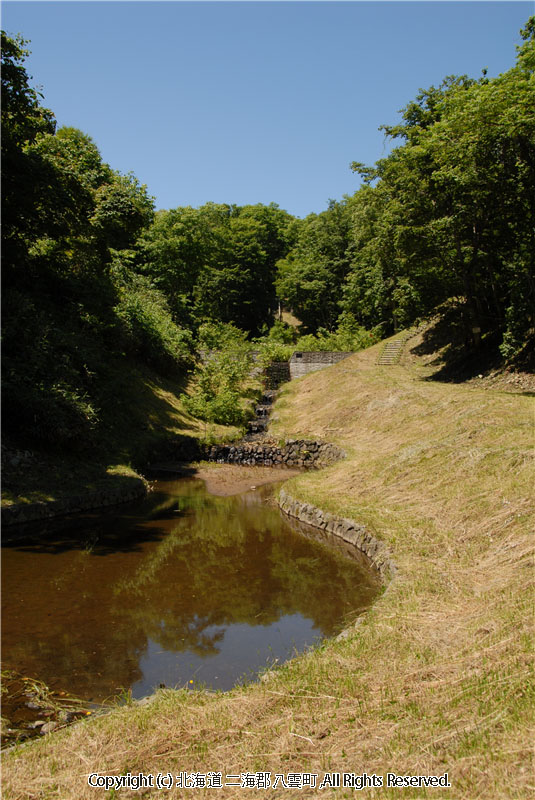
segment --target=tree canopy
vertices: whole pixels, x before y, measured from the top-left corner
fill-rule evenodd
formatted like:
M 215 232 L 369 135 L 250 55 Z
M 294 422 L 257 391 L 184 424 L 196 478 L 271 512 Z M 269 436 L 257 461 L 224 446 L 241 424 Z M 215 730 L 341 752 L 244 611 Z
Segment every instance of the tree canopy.
M 58 444 L 88 440 L 101 423 L 114 361 L 133 359 L 165 372 L 189 369 L 207 324 L 220 331 L 239 329 L 248 340 L 274 330 L 263 345 L 266 353 L 291 344 L 294 334 L 272 324 L 279 300 L 300 319 L 307 347 L 350 347 L 411 324 L 453 297 L 462 310 L 467 347 L 485 336 L 509 359 L 534 340 L 535 164 L 535 17 L 523 29 L 515 66 L 497 77 L 447 76 L 439 86 L 421 90 L 403 109 L 399 123 L 381 128 L 397 144 L 389 155 L 370 167 L 355 161 L 351 168 L 363 178 L 363 185 L 354 195 L 330 201 L 326 211 L 297 220 L 274 203 L 243 205 L 207 203 L 199 208 L 182 207 L 154 212 L 153 199 L 132 173 L 121 174 L 103 161 L 97 145 L 88 134 L 69 126 L 57 129 L 53 113 L 42 106 L 25 68 L 26 41 L 2 34 L 3 334 L 4 410 L 13 431 Z M 224 386 L 231 394 L 232 375 Z
M 533 273 L 535 217 L 535 138 L 534 17 L 524 28 L 515 66 L 495 79 L 448 76 L 440 86 L 423 90 L 403 109 L 400 124 L 381 126 L 388 137 L 401 142 L 388 156 L 370 167 L 354 161 L 351 168 L 365 180 L 362 188 L 339 204 L 332 204 L 324 214 L 309 216 L 299 228 L 298 243 L 278 266 L 277 286 L 280 294 L 313 331 L 320 326 L 333 327 L 341 310 L 350 312 L 365 326 L 382 325 L 384 332 L 392 332 L 431 312 L 440 302 L 455 296 L 462 302 L 467 341 L 475 332 L 497 336 L 504 356 L 511 356 L 533 335 L 535 295 Z

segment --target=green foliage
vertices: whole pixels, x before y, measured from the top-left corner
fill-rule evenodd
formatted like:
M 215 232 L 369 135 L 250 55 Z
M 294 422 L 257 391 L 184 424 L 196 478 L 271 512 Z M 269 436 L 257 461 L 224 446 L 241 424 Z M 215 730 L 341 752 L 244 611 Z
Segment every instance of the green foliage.
M 184 396 L 183 400 L 185 408 L 195 417 L 207 422 L 240 426 L 244 424 L 244 414 L 240 404 L 240 393 L 228 386 L 220 388 L 215 392 L 206 393 L 198 384 L 191 396 Z
M 349 268 L 349 244 L 350 216 L 348 212 L 348 200 L 338 203 L 330 200 L 329 209 L 320 215 L 312 214 L 302 221 L 297 230 L 297 239 L 295 245 L 286 258 L 280 259 L 277 264 L 277 275 L 275 283 L 278 296 L 293 310 L 311 332 L 315 332 L 321 326 L 333 330 L 340 311 L 342 285 Z
M 287 323 L 280 320 L 276 320 L 271 328 L 268 332 L 268 336 L 271 341 L 287 344 L 294 344 L 298 337 L 296 329 Z
M 502 352 L 511 355 L 533 332 L 532 308 L 535 303 L 533 268 L 535 217 L 535 143 L 534 23 L 532 18 L 522 33 L 524 44 L 520 47 L 516 66 L 494 79 L 473 80 L 466 77 L 447 77 L 440 86 L 423 91 L 404 109 L 400 126 L 383 126 L 388 136 L 402 139 L 404 143 L 370 169 L 352 165 L 369 184 L 359 191 L 354 201 L 352 266 L 345 287 L 342 306 L 367 323 L 381 321 L 392 329 L 405 326 L 453 295 L 463 299 L 466 336 L 469 340 L 474 326 L 484 332 L 500 332 L 504 337 Z
M 354 162 L 365 183 L 354 196 L 330 202 L 326 211 L 297 221 L 275 204 L 239 206 L 209 203 L 198 209 L 179 208 L 154 214 L 152 199 L 132 174 L 121 175 L 104 162 L 93 139 L 75 128 L 56 128 L 52 112 L 43 108 L 24 68 L 25 41 L 2 34 L 3 328 L 4 412 L 13 433 L 73 447 L 92 441 L 102 425 L 102 413 L 113 377 L 113 362 L 142 362 L 170 374 L 190 367 L 194 331 L 198 349 L 208 352 L 197 372 L 194 393 L 186 402 L 205 421 L 243 423 L 246 379 L 250 366 L 250 337 L 269 331 L 256 342 L 262 363 L 287 359 L 293 350 L 359 350 L 383 335 L 410 324 L 452 296 L 462 303 L 466 342 L 478 327 L 487 341 L 496 340 L 504 357 L 511 359 L 535 340 L 535 114 L 535 17 L 524 28 L 515 66 L 495 79 L 449 76 L 438 86 L 423 90 L 403 110 L 400 123 L 382 129 L 400 145 L 370 168 Z M 278 297 L 302 319 L 301 338 L 290 327 L 272 321 Z
M 251 345 L 247 341 L 247 334 L 231 323 L 226 323 L 219 321 L 212 321 L 201 324 L 198 330 L 197 337 L 198 348 L 201 350 L 220 350 L 245 354 L 251 349 Z
M 533 255 L 535 251 L 535 121 L 534 114 L 535 18 L 531 18 L 523 31 L 516 66 L 494 79 L 447 76 L 440 86 L 422 90 L 403 110 L 400 124 L 382 127 L 386 135 L 401 142 L 388 156 L 370 167 L 354 161 L 351 168 L 361 176 L 365 184 L 354 196 L 332 204 L 321 215 L 310 215 L 297 227 L 294 248 L 278 262 L 277 293 L 312 332 L 320 335 L 303 343 L 309 348 L 339 346 L 336 339 L 329 343 L 327 333 L 334 331 L 340 311 L 351 313 L 359 325 L 389 333 L 409 325 L 452 296 L 462 302 L 466 341 L 470 341 L 473 327 L 484 333 L 500 333 L 503 337 L 502 353 L 512 355 L 534 334 L 535 285 Z
M 2 31 L 1 38 L 1 56 L 2 62 L 1 81 L 2 131 L 2 243 L 4 264 L 15 262 L 23 263 L 26 250 L 25 238 L 34 225 L 35 188 L 35 160 L 23 150 L 26 144 L 34 142 L 38 135 L 54 132 L 55 122 L 52 112 L 39 106 L 39 93 L 29 85 L 29 78 L 23 65 L 28 52 L 25 48 L 26 43 L 19 35 L 13 40 Z
M 314 336 L 310 334 L 300 337 L 293 350 L 355 352 L 375 344 L 381 338 L 379 329 L 369 331 L 359 325 L 350 313 L 344 312 L 340 317 L 336 330 L 329 332 L 321 327 Z
M 170 373 L 178 369 L 190 366 L 192 362 L 191 356 L 193 343 L 190 331 L 179 327 L 173 322 L 166 299 L 163 294 L 152 288 L 142 276 L 133 276 L 129 282 L 122 285 L 120 289 L 120 300 L 114 310 L 121 324 L 120 333 L 123 346 L 129 355 L 137 357 L 163 374 Z
M 86 188 L 90 190 L 96 190 L 101 186 L 112 182 L 114 174 L 110 167 L 103 162 L 98 148 L 90 136 L 73 127 L 64 126 L 39 139 L 39 144 L 41 152 L 62 171 L 70 172 Z
M 191 414 L 207 422 L 243 426 L 249 412 L 243 402 L 247 380 L 252 367 L 251 348 L 241 337 L 233 326 L 227 326 L 225 349 L 206 351 L 202 362 L 198 365 L 194 378 L 192 393 L 183 397 L 184 405 Z M 218 327 L 224 337 L 225 331 L 221 331 L 221 326 L 208 326 L 203 327 L 201 344 L 205 345 L 214 342 L 213 336 Z
M 195 300 L 195 288 L 201 271 L 208 260 L 210 251 L 218 246 L 218 242 L 205 217 L 199 210 L 187 207 L 164 211 L 158 211 L 151 226 L 143 232 L 138 244 L 142 272 L 149 277 L 154 286 L 163 292 L 166 296 L 175 319 L 183 324 L 187 322 L 191 323 Z
M 276 300 L 274 286 L 275 262 L 285 254 L 292 239 L 291 226 L 292 218 L 274 204 L 239 207 L 209 203 L 197 209 L 186 207 L 158 213 L 153 224 L 140 239 L 140 249 L 143 271 L 167 296 L 175 318 L 194 326 L 209 320 L 231 323 L 246 331 L 256 333 L 265 324 L 270 322 Z
M 3 408 L 12 435 L 54 446 L 81 449 L 94 445 L 103 423 L 102 403 L 114 378 L 112 364 L 129 359 L 143 361 L 169 373 L 185 367 L 191 360 L 192 336 L 174 324 L 165 298 L 137 273 L 136 237 L 153 220 L 152 200 L 132 175 L 121 176 L 104 163 L 93 140 L 75 128 L 61 128 L 56 134 L 52 113 L 39 107 L 39 94 L 31 88 L 23 64 L 26 53 L 21 39 L 13 40 L 2 34 L 2 94 L 4 213 L 3 292 Z
M 296 329 L 284 322 L 276 320 L 273 325 L 266 334 L 254 340 L 254 346 L 258 353 L 259 362 L 264 368 L 273 362 L 282 361 L 288 361 L 295 349 L 298 336 Z
M 153 200 L 147 194 L 145 186 L 141 186 L 135 177 L 131 173 L 125 176 L 115 172 L 111 181 L 100 186 L 95 193 L 95 207 L 91 220 L 92 225 L 109 247 L 117 249 L 127 248 L 134 243 L 139 233 L 153 220 Z
M 320 327 L 315 334 L 309 334 L 298 336 L 294 329 L 289 329 L 284 323 L 276 322 L 267 335 L 254 341 L 255 347 L 258 351 L 260 363 L 265 367 L 275 361 L 287 361 L 295 351 L 315 352 L 322 351 L 356 352 L 374 344 L 381 339 L 380 327 L 370 331 L 362 327 L 351 313 L 344 312 L 340 315 L 335 331 L 329 331 Z
M 266 338 L 258 340 L 257 345 L 259 362 L 264 368 L 275 362 L 280 362 L 289 360 L 293 352 L 297 349 L 297 345 L 293 344 L 288 344 L 266 337 Z
M 55 307 L 49 303 L 38 302 L 27 294 L 8 288 L 4 297 L 5 308 L 3 316 L 4 336 L 3 389 L 3 407 L 5 419 L 9 419 L 11 433 L 21 432 L 25 436 L 57 446 L 69 446 L 90 440 L 98 419 L 98 409 L 95 398 L 91 399 L 90 387 L 99 363 L 93 336 L 88 335 L 93 324 L 88 317 L 80 319 L 72 308 L 64 309 L 64 326 L 58 327 Z
M 516 281 L 510 296 L 510 304 L 505 313 L 505 329 L 500 349 L 502 356 L 507 360 L 511 360 L 528 346 L 535 341 L 535 313 L 530 294 L 522 291 L 522 281 Z M 518 271 L 522 275 L 522 267 Z

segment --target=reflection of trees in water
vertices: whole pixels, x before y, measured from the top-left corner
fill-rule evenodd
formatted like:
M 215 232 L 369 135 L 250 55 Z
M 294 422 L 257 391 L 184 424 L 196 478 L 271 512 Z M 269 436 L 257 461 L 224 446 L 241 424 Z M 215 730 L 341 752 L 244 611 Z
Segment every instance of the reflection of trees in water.
M 44 547 L 8 550 L 4 557 L 4 657 L 14 667 L 51 681 L 58 676 L 60 685 L 87 697 L 102 698 L 110 694 L 110 687 L 130 686 L 140 679 L 139 660 L 150 638 L 165 651 L 190 651 L 201 657 L 217 654 L 226 626 L 238 623 L 268 626 L 287 614 L 299 614 L 308 619 L 325 635 L 333 634 L 346 611 L 371 601 L 375 584 L 357 565 L 322 544 L 311 541 L 292 530 L 277 510 L 261 502 L 260 496 L 218 497 L 207 495 L 201 481 L 185 481 L 180 490 L 165 497 L 158 491 L 151 498 L 147 518 L 129 517 L 129 535 L 120 520 L 112 523 L 109 536 L 103 528 L 91 552 L 78 549 L 51 550 Z
M 214 655 L 219 651 L 218 644 L 224 639 L 225 629 L 221 628 L 209 633 L 206 631 L 217 624 L 208 616 L 195 616 L 188 620 L 180 620 L 178 624 L 174 622 L 168 624 L 162 621 L 157 634 L 153 632 L 150 636 L 164 649 L 172 652 L 185 651 L 192 652 L 201 657 L 206 657 Z
M 127 580 L 122 580 L 114 587 L 115 601 L 128 606 L 130 618 L 145 629 L 146 635 L 168 650 L 191 650 L 199 655 L 215 652 L 220 636 L 206 635 L 207 629 L 238 623 L 268 626 L 287 614 L 299 614 L 310 619 L 324 635 L 332 635 L 339 626 L 346 612 L 369 604 L 376 590 L 375 584 L 361 567 L 321 543 L 310 541 L 294 531 L 276 510 L 251 499 L 251 494 L 244 497 L 207 497 L 202 505 L 189 503 L 189 497 L 181 498 L 180 508 L 185 513 L 173 525 L 172 532 L 154 548 L 150 555 Z M 143 595 L 143 603 L 132 604 L 127 599 L 131 595 Z
M 82 697 L 103 700 L 122 686 L 129 686 L 141 677 L 139 659 L 147 644 L 144 630 L 121 619 L 109 603 L 108 583 L 110 559 L 96 559 L 87 554 L 72 552 L 55 556 L 8 551 L 3 553 L 3 618 L 2 631 L 4 663 L 15 667 L 26 674 L 38 677 L 56 688 L 68 690 Z M 24 582 L 17 581 L 17 575 L 23 568 Z

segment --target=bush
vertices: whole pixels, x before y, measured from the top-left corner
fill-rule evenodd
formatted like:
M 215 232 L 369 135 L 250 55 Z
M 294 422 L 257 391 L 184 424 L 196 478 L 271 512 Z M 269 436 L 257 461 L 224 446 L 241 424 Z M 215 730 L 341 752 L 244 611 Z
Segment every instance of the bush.
M 138 356 L 149 365 L 165 372 L 171 372 L 192 364 L 193 343 L 191 333 L 175 324 L 171 316 L 168 304 L 162 293 L 150 287 L 147 281 L 140 276 L 135 276 L 130 283 L 123 285 L 120 290 L 120 301 L 114 309 L 116 315 L 121 324 L 121 335 L 125 349 L 133 355 Z
M 247 333 L 236 327 L 231 323 L 225 323 L 217 321 L 203 322 L 199 328 L 197 334 L 197 345 L 199 350 L 204 351 L 216 350 L 220 351 L 237 352 L 246 352 L 251 350 L 252 346 L 247 340 Z
M 295 344 L 298 338 L 297 329 L 280 320 L 276 320 L 268 333 L 269 340 L 280 343 L 290 345 Z
M 259 360 L 262 366 L 265 368 L 274 362 L 281 361 L 288 361 L 296 348 L 296 344 L 285 344 L 268 338 L 262 341 L 258 342 L 258 346 Z
M 289 338 L 282 327 L 283 323 L 276 323 L 270 331 L 267 337 L 257 340 L 261 363 L 266 366 L 274 361 L 284 361 L 289 359 L 294 351 L 330 351 L 355 352 L 375 344 L 381 337 L 380 326 L 369 332 L 357 323 L 353 315 L 347 311 L 340 315 L 336 331 L 330 332 L 320 327 L 316 334 L 309 334 L 295 339 L 293 343 L 284 343 L 285 339 Z
M 244 425 L 247 415 L 247 411 L 243 404 L 247 380 L 252 368 L 251 346 L 245 339 L 245 334 L 232 326 L 221 323 L 203 325 L 199 333 L 199 343 L 203 345 L 212 345 L 218 340 L 212 337 L 221 328 L 224 349 L 210 350 L 196 369 L 192 394 L 184 396 L 184 404 L 188 411 L 198 418 L 208 422 L 240 426 Z

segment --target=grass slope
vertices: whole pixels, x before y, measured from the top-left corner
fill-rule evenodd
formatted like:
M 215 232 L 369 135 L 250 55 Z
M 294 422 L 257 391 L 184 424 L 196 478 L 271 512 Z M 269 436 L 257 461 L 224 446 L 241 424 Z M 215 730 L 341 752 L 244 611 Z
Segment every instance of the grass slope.
M 106 394 L 102 399 L 102 421 L 91 449 L 79 441 L 77 451 L 69 453 L 35 449 L 32 445 L 10 441 L 7 431 L 2 448 L 2 505 L 52 500 L 89 491 L 123 486 L 127 488 L 137 470 L 169 448 L 169 442 L 179 436 L 189 436 L 202 439 L 208 433 L 216 439 L 239 436 L 239 429 L 212 424 L 209 431 L 204 423 L 194 418 L 186 411 L 180 397 L 187 382 L 162 377 L 149 369 L 133 362 L 123 363 L 116 361 L 113 380 L 106 384 Z
M 324 438 L 343 445 L 349 458 L 324 471 L 295 477 L 285 486 L 293 495 L 325 509 L 366 523 L 389 546 L 400 573 L 353 634 L 293 660 L 264 682 L 216 696 L 197 691 L 159 690 L 151 704 L 124 709 L 80 724 L 4 756 L 4 798 L 88 798 L 116 796 L 87 786 L 87 774 L 166 773 L 222 771 L 222 775 L 262 771 L 277 773 L 325 771 L 449 775 L 451 789 L 367 788 L 360 795 L 370 798 L 523 798 L 533 797 L 531 755 L 533 698 L 530 692 L 533 631 L 532 556 L 533 400 L 524 394 L 424 380 L 426 372 L 415 360 L 393 367 L 377 367 L 378 346 L 287 386 L 278 404 L 273 434 Z M 247 791 L 229 787 L 220 789 L 149 791 L 149 797 L 239 797 Z M 260 797 L 324 795 L 324 790 L 253 790 Z M 355 797 L 354 789 L 339 788 L 329 796 Z M 120 790 L 119 797 L 140 796 L 144 793 Z

